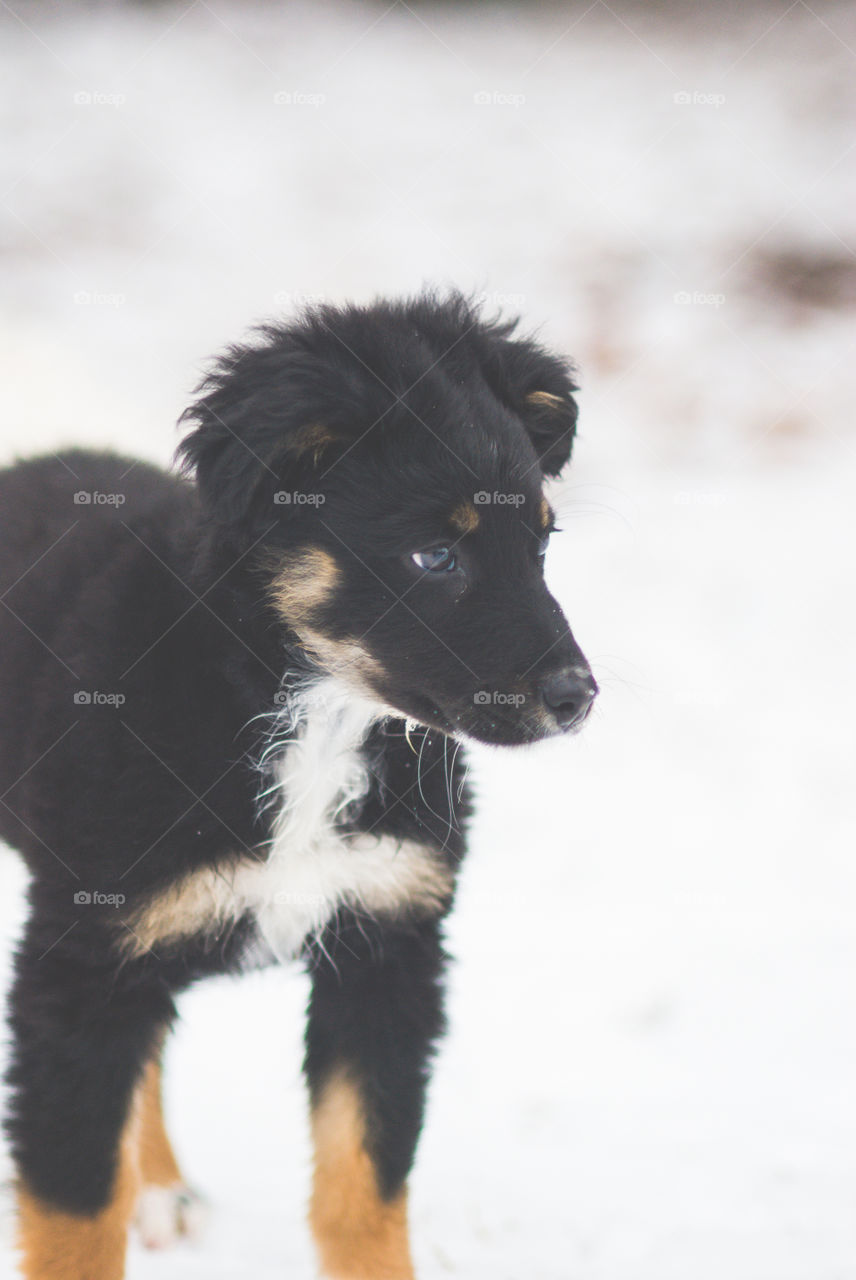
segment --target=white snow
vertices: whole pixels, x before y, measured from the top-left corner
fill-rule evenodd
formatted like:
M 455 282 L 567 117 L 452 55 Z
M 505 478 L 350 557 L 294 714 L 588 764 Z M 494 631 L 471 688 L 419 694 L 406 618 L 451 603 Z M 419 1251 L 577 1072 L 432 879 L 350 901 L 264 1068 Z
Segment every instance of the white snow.
M 423 1280 L 462 1275 L 479 1280 L 844 1280 L 856 1274 L 856 1033 L 853 826 L 854 437 L 852 423 L 853 311 L 801 299 L 769 264 L 786 251 L 832 257 L 853 289 L 853 9 L 843 5 L 713 6 L 690 17 L 682 6 L 329 4 L 46 7 L 13 2 L 0 11 L 0 68 L 6 101 L 2 142 L 2 455 L 74 441 L 109 443 L 166 462 L 177 439 L 173 425 L 206 356 L 255 320 L 313 297 L 360 298 L 451 280 L 527 317 L 582 365 L 582 432 L 574 467 L 557 500 L 566 532 L 554 542 L 548 572 L 604 690 L 584 735 L 527 752 L 476 752 L 473 764 L 481 805 L 450 936 L 457 963 L 451 989 L 451 1033 L 440 1058 L 412 1193 L 415 1253 Z M 310 1277 L 314 1265 L 303 1221 L 309 1154 L 299 1062 L 304 978 L 274 970 L 193 990 L 168 1055 L 168 1111 L 188 1179 L 213 1205 L 207 1237 L 168 1254 L 131 1251 L 129 1280 Z M 2 936 L 11 941 L 20 922 L 23 875 L 11 852 L 2 857 Z M 10 1243 L 0 1248 L 0 1277 L 13 1274 Z
M 182 1184 L 175 1184 L 170 1186 L 150 1185 L 145 1187 L 140 1194 L 135 1217 L 135 1227 L 145 1248 L 152 1249 L 163 1249 L 172 1247 L 185 1237 L 193 1241 L 200 1239 L 207 1223 L 207 1208 L 198 1195 Z

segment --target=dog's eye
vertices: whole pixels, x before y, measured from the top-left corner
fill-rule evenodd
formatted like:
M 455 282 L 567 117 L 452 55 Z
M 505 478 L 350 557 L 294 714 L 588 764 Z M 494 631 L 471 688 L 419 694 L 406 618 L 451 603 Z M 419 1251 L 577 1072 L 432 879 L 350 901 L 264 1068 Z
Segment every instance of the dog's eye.
M 411 557 L 414 564 L 421 570 L 432 573 L 444 573 L 451 572 L 457 568 L 457 558 L 453 550 L 445 546 L 440 546 L 413 553 Z

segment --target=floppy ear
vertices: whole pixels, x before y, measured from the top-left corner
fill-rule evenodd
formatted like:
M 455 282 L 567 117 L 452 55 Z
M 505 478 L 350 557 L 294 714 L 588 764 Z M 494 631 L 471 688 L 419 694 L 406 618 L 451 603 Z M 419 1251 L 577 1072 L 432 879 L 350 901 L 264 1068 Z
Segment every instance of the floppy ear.
M 572 393 L 577 390 L 570 363 L 557 357 L 533 340 L 512 338 L 517 321 L 487 324 L 482 331 L 481 357 L 486 378 L 496 394 L 523 422 L 545 476 L 556 477 L 570 460 L 579 409 Z
M 337 433 L 310 415 L 318 413 L 318 398 L 312 394 L 315 368 L 282 330 L 264 329 L 267 346 L 232 346 L 218 361 L 198 388 L 198 398 L 182 415 L 180 421 L 197 424 L 176 450 L 184 472 L 194 474 L 203 508 L 214 524 L 247 537 L 263 531 L 291 502 L 284 494 L 291 489 L 309 488 L 323 460 L 340 442 Z
M 557 477 L 570 459 L 578 415 L 578 407 L 570 391 L 560 394 L 544 390 L 529 391 L 525 396 L 521 415 L 537 456 L 544 476 Z

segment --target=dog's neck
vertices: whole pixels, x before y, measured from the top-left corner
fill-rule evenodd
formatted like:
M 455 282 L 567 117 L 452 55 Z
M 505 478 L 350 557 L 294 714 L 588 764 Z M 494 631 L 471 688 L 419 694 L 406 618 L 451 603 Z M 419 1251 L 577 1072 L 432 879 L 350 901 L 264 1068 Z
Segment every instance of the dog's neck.
M 326 819 L 335 822 L 364 798 L 371 781 L 369 763 L 362 748 L 372 727 L 386 717 L 385 709 L 378 703 L 356 691 L 338 676 L 321 673 L 291 684 L 275 714 L 271 736 L 264 753 L 265 760 L 275 760 L 276 785 L 283 806 L 278 821 L 286 821 L 293 832 L 295 823 L 312 827 Z

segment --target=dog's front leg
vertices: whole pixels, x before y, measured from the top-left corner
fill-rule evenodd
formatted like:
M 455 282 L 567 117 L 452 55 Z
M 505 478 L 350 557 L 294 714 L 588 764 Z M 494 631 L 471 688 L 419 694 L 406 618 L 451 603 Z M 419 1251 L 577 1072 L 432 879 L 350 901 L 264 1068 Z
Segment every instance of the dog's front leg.
M 314 973 L 307 1032 L 306 1069 L 310 1090 L 315 1161 L 310 1220 L 325 1280 L 413 1280 L 408 1236 L 406 1185 L 420 1131 L 431 1050 L 443 1027 L 441 982 L 444 958 L 436 920 L 382 926 L 340 920 L 337 928 L 326 932 Z

